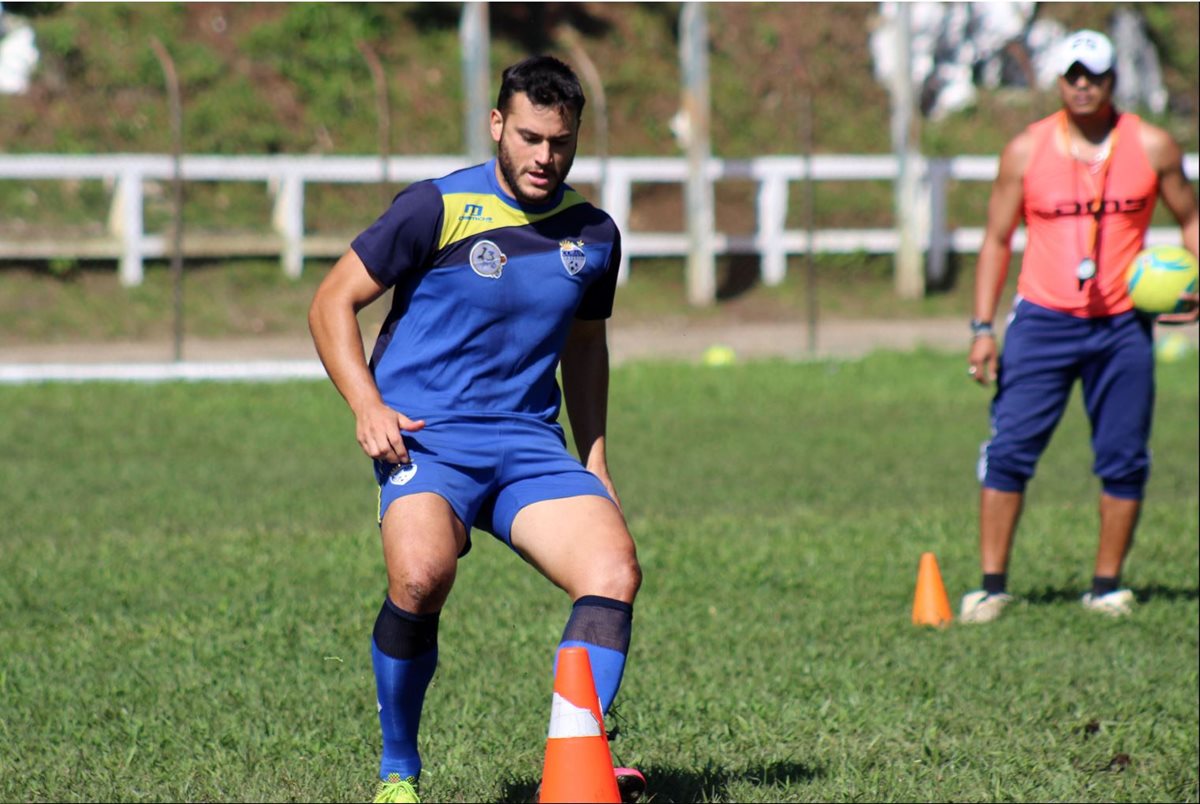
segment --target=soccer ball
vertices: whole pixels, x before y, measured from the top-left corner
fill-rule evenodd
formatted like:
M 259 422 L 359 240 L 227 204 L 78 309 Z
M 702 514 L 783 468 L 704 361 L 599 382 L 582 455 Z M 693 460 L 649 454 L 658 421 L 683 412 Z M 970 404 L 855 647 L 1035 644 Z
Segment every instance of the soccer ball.
M 736 354 L 734 350 L 728 346 L 718 344 L 711 346 L 705 350 L 702 356 L 702 363 L 707 366 L 714 367 L 718 367 L 731 365 L 736 362 Z
M 1193 345 L 1187 336 L 1179 332 L 1170 332 L 1162 335 L 1155 340 L 1155 356 L 1161 363 L 1175 363 L 1188 357 L 1193 350 Z
M 1140 251 L 1126 271 L 1126 288 L 1135 308 L 1147 313 L 1171 313 L 1180 311 L 1179 298 L 1184 292 L 1195 292 L 1197 288 L 1198 267 L 1195 257 L 1184 248 L 1176 246 L 1157 246 Z

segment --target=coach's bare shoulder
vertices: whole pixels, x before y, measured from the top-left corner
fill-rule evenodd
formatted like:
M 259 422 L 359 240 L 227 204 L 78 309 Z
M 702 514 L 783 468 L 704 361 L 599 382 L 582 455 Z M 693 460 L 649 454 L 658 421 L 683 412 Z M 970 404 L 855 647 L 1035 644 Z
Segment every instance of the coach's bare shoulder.
M 1163 129 L 1142 119 L 1140 123 L 1139 135 L 1144 150 L 1152 165 L 1157 171 L 1162 172 L 1166 170 L 1181 169 L 1183 156 L 1182 149 L 1173 137 Z

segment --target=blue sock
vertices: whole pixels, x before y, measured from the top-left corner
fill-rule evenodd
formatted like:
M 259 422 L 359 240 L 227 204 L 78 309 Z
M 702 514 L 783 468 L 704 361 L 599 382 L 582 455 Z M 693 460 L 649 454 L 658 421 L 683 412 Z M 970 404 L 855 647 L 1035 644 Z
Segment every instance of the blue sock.
M 437 629 L 439 613 L 419 615 L 404 611 L 386 598 L 375 623 L 372 641 L 372 656 L 383 742 L 383 749 L 380 767 L 380 779 L 386 779 L 389 774 L 396 773 L 402 778 L 419 778 L 421 762 L 417 746 L 417 736 L 425 694 L 437 664 Z
M 632 605 L 621 601 L 598 596 L 583 596 L 575 602 L 558 647 L 584 647 L 587 651 L 602 712 L 606 715 L 620 686 L 631 637 Z M 557 671 L 557 652 L 554 666 Z

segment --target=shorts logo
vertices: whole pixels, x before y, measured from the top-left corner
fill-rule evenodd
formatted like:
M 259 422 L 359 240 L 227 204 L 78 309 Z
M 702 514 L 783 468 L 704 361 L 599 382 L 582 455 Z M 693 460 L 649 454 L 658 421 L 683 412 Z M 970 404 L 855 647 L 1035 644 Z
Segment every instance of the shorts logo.
M 574 241 L 566 239 L 559 242 L 561 260 L 568 273 L 573 276 L 579 273 L 586 264 L 586 254 L 583 249 L 584 245 L 582 240 Z
M 402 486 L 406 484 L 415 476 L 418 466 L 414 463 L 396 465 L 390 474 L 388 482 L 393 485 L 397 485 Z
M 507 257 L 496 244 L 488 240 L 481 240 L 474 244 L 469 255 L 469 260 L 472 270 L 481 277 L 496 279 L 500 278 L 503 268 L 507 261 Z

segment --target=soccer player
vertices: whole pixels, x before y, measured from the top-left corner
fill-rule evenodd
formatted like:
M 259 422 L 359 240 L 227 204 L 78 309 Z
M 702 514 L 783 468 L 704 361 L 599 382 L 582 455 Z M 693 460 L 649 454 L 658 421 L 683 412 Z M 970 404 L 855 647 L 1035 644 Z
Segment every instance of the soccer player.
M 642 574 L 606 462 L 606 429 L 609 370 L 605 320 L 611 315 L 620 256 L 620 235 L 612 220 L 565 183 L 576 152 L 584 95 L 572 69 L 550 56 L 536 56 L 506 68 L 489 126 L 498 156 L 483 164 L 408 186 L 372 225 L 358 236 L 316 290 L 308 318 L 315 345 L 329 375 L 355 416 L 358 444 L 374 462 L 388 591 L 375 622 L 371 646 L 383 743 L 378 801 L 415 801 L 422 764 L 417 743 L 422 704 L 438 658 L 438 618 L 453 585 L 458 561 L 471 549 L 470 529 L 487 530 L 568 594 L 573 604 L 559 645 L 586 647 L 603 711 L 607 712 L 620 686 L 630 639 L 633 605 Z M 364 357 L 357 313 L 392 287 L 392 303 L 369 362 Z M 645 781 L 632 769 L 618 769 L 618 785 L 630 795 L 640 794 Z M 578 458 L 568 452 L 558 414 L 565 401 Z M 555 378 L 561 361 L 562 390 Z
M 1200 228 L 1195 194 L 1183 173 L 1181 148 L 1166 132 L 1113 107 L 1114 51 L 1110 41 L 1100 33 L 1083 29 L 1067 37 L 1059 52 L 1061 110 L 1020 132 L 1004 149 L 990 199 L 984 242 L 978 258 L 968 374 L 984 386 L 995 377 L 997 386 L 991 407 L 992 438 L 982 446 L 979 465 L 982 589 L 964 595 L 960 620 L 977 623 L 994 620 L 1013 599 L 1007 592 L 1007 563 L 1027 484 L 1063 412 L 1075 379 L 1081 379 L 1085 406 L 1092 425 L 1093 471 L 1101 479 L 1099 542 L 1091 588 L 1081 599 L 1086 609 L 1118 617 L 1130 613 L 1134 602 L 1132 591 L 1120 588 L 1120 574 L 1137 525 L 1150 462 L 1148 446 L 1154 400 L 1153 318 L 1134 311 L 1124 285 L 1125 270 L 1142 247 L 1158 195 L 1179 223 L 1185 248 L 1196 255 Z M 1019 219 L 1026 221 L 1027 241 L 1002 353 L 998 356 L 993 321 L 1011 257 L 1011 237 Z M 1196 321 L 1197 295 L 1184 295 L 1188 311 L 1158 318 L 1176 324 Z

